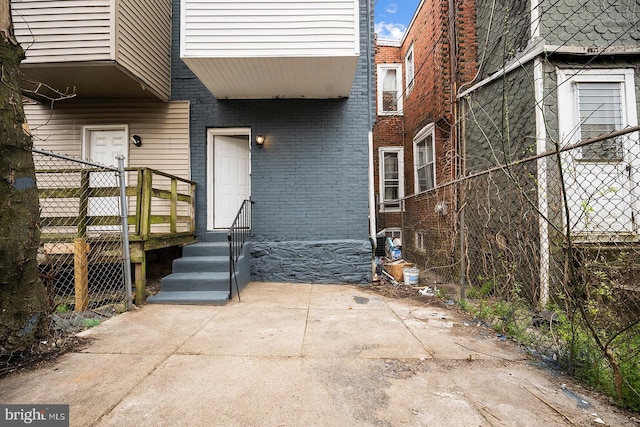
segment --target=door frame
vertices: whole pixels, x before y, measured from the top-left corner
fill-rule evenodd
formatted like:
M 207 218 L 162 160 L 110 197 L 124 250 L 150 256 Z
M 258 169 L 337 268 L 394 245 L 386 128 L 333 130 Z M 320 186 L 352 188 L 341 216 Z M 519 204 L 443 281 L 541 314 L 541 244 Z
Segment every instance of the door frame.
M 214 155 L 215 136 L 247 136 L 248 142 L 249 163 L 248 168 L 249 187 L 251 190 L 251 163 L 252 135 L 251 128 L 245 127 L 231 127 L 229 128 L 207 128 L 206 161 L 206 178 L 205 176 L 207 200 L 206 202 L 207 208 L 206 217 L 207 215 L 207 231 L 211 231 L 215 230 L 214 215 L 214 202 L 215 198 L 213 180 L 215 176 L 214 166 L 215 162 Z
M 124 132 L 125 150 L 124 166 L 127 167 L 129 162 L 129 129 L 127 124 L 110 124 L 108 125 L 82 125 L 82 134 L 81 155 L 82 159 L 86 159 L 101 165 L 96 159 L 88 158 L 94 156 L 91 154 L 92 132 L 101 131 L 120 131 Z M 88 226 L 88 231 L 95 232 L 111 232 L 121 230 L 120 225 L 113 226 L 109 225 L 98 225 L 96 226 Z M 92 212 L 92 201 L 94 202 L 98 199 L 103 199 L 99 204 L 110 203 L 104 201 L 104 199 L 115 199 L 115 205 L 119 207 L 114 211 L 118 216 L 120 213 L 120 202 L 118 197 L 103 197 L 99 198 L 89 198 L 88 214 Z M 96 216 L 101 216 L 106 212 L 99 208 L 97 210 L 101 212 Z M 110 165 L 105 164 L 105 166 L 118 168 L 118 164 Z M 107 209 L 109 215 L 111 215 L 111 209 Z M 91 178 L 89 181 L 91 186 Z
M 92 131 L 109 130 L 123 130 L 125 134 L 126 148 L 127 146 L 124 162 L 124 166 L 127 167 L 129 163 L 129 128 L 127 124 L 110 124 L 106 125 L 82 125 L 82 140 L 81 155 L 82 159 L 93 160 L 88 158 L 90 154 L 91 134 Z
M 622 100 L 623 127 L 637 125 L 638 121 L 636 105 L 635 82 L 634 70 L 630 67 L 581 69 L 556 67 L 558 115 L 558 132 L 563 146 L 579 142 L 576 127 L 579 122 L 576 93 L 574 83 L 584 81 L 588 82 L 593 81 L 615 82 L 622 84 L 624 88 L 621 92 Z M 640 205 L 637 188 L 638 180 L 638 169 L 640 165 L 637 161 L 640 156 L 639 133 L 635 132 L 628 135 L 624 158 L 619 162 L 629 164 L 630 172 L 628 176 L 629 194 L 629 208 L 633 216 L 638 214 Z M 624 235 L 628 233 L 637 236 L 639 223 L 630 220 L 630 230 L 620 231 L 607 231 L 580 229 L 573 231 L 577 224 L 572 224 L 572 232 L 576 235 L 602 234 L 612 238 L 617 235 Z M 572 169 L 575 165 L 575 161 L 567 151 L 562 157 L 562 162 Z M 573 219 L 563 217 L 565 223 Z M 571 185 L 567 185 L 568 191 L 570 191 Z M 590 165 L 588 161 L 582 165 Z M 567 174 L 567 179 L 572 178 Z

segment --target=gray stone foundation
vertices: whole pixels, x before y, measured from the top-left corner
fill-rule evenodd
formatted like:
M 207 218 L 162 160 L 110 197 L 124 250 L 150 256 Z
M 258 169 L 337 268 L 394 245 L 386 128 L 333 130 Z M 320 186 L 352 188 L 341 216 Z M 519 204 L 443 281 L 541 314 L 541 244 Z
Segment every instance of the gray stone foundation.
M 314 241 L 252 242 L 251 273 L 251 279 L 255 281 L 313 283 L 369 283 L 371 279 L 371 245 L 369 241 L 353 240 L 332 240 L 328 241 Z

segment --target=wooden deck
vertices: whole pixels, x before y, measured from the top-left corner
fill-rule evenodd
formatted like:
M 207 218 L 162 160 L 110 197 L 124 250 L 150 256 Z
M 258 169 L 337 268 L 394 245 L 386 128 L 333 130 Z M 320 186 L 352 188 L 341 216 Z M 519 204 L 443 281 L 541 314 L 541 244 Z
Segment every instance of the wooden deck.
M 91 187 L 91 173 L 106 173 L 98 169 L 78 168 L 79 169 L 37 170 L 41 212 L 41 239 L 40 258 L 59 257 L 73 253 L 76 270 L 82 270 L 82 259 L 86 260 L 89 248 L 107 247 L 104 242 L 117 242 L 123 237 L 120 229 L 121 217 L 115 212 L 91 212 L 90 201 L 119 197 L 119 187 Z M 147 253 L 154 250 L 187 244 L 195 242 L 195 182 L 148 168 L 126 168 L 129 236 L 131 262 L 134 268 L 135 303 L 139 304 L 144 302 L 146 287 Z M 100 255 L 93 256 L 95 262 L 100 262 L 100 258 L 113 257 L 113 249 L 100 249 Z M 86 282 L 87 276 L 80 271 L 76 275 L 76 282 Z M 76 283 L 76 291 L 88 288 L 86 283 Z

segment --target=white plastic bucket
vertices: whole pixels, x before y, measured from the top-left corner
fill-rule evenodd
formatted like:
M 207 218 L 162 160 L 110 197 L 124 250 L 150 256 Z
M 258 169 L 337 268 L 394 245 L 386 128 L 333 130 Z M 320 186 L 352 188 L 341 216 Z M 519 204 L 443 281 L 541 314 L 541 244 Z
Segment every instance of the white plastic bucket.
M 404 269 L 403 267 L 404 284 L 408 286 L 412 286 L 417 284 L 418 283 L 419 273 L 419 269 L 415 267 L 405 267 Z

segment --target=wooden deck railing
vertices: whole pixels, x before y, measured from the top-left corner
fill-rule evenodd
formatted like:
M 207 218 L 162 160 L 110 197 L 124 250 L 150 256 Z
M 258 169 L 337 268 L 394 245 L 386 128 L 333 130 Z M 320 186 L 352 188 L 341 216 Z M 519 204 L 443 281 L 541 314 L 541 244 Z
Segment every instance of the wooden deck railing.
M 107 169 L 85 168 L 41 169 L 36 171 L 40 201 L 41 255 L 46 257 L 55 252 L 56 255 L 73 254 L 68 260 L 83 267 L 85 277 L 76 277 L 76 287 L 81 288 L 86 295 L 87 286 L 87 254 L 91 246 L 97 253 L 91 256 L 100 261 L 103 255 L 113 257 L 113 253 L 103 250 L 102 242 L 121 240 L 121 218 L 116 207 L 120 189 L 113 178 L 99 184 L 95 182 L 103 174 L 114 173 Z M 137 304 L 144 302 L 146 283 L 146 253 L 152 250 L 187 244 L 195 241 L 195 182 L 150 168 L 126 168 L 129 242 L 131 261 L 135 267 L 135 300 Z M 105 202 L 106 208 L 100 208 L 100 201 Z
M 191 234 L 195 233 L 195 183 L 157 170 L 146 168 L 127 168 L 126 172 L 137 172 L 137 187 L 127 187 L 127 197 L 136 196 L 136 216 L 129 216 L 129 225 L 135 225 L 134 232 L 129 235 L 132 240 L 146 240 L 158 234 L 162 235 Z M 165 211 L 161 213 L 155 212 L 157 207 Z M 159 179 L 164 181 L 163 185 L 157 186 Z M 179 184 L 186 188 L 179 191 Z M 160 230 L 153 231 L 154 225 Z M 177 229 L 182 224 L 182 230 Z M 178 209 L 182 204 L 183 210 Z M 158 226 L 164 225 L 164 229 Z
M 130 240 L 134 241 L 147 240 L 154 237 L 190 234 L 195 233 L 195 183 L 189 180 L 149 168 L 125 168 L 129 180 L 126 190 L 129 207 L 128 223 L 130 227 Z M 91 226 L 116 226 L 121 224 L 118 213 L 89 216 L 89 199 L 94 198 L 119 197 L 119 187 L 90 187 L 90 173 L 106 173 L 98 169 L 83 168 L 75 169 L 37 170 L 38 182 L 45 182 L 45 185 L 39 188 L 40 204 L 46 208 L 41 213 L 41 226 L 43 239 L 49 239 L 52 235 L 59 239 L 64 236 L 69 238 L 84 237 L 91 233 Z M 65 175 L 68 179 L 64 180 L 46 180 L 49 174 Z M 109 233 L 103 229 L 99 233 L 104 236 Z M 68 183 L 75 183 L 74 187 Z M 68 184 L 59 184 L 63 181 Z

